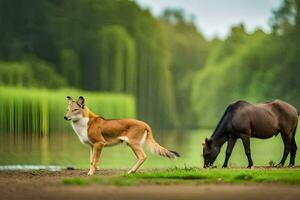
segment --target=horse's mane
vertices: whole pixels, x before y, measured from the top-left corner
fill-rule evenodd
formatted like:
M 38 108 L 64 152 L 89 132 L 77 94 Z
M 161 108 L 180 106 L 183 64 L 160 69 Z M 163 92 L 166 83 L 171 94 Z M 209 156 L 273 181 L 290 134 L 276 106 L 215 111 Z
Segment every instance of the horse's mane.
M 218 123 L 211 137 L 215 136 L 215 135 L 217 132 L 221 127 L 221 126 L 223 123 L 225 119 L 229 114 L 229 112 L 233 110 L 233 108 L 236 103 L 233 103 L 229 105 L 226 109 Z
M 242 104 L 250 104 L 246 101 L 242 100 L 239 100 L 229 105 L 226 109 L 217 125 L 211 137 L 215 136 L 218 131 L 221 127 L 225 121 L 225 118 L 230 116 L 232 112 L 233 111 Z

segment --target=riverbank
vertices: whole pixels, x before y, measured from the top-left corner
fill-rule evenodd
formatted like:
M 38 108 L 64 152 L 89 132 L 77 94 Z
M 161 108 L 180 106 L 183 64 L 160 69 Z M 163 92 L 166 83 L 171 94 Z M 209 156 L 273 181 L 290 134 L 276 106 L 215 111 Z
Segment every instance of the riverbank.
M 65 180 L 74 178 L 79 179 L 86 179 L 91 180 L 100 177 L 106 179 L 117 178 L 125 174 L 127 170 L 99 170 L 94 177 L 86 177 L 87 169 L 81 170 L 77 169 L 75 170 L 49 171 L 42 170 L 20 171 L 10 170 L 12 171 L 0 171 L 0 192 L 3 199 L 94 199 L 153 199 L 157 198 L 164 199 L 200 199 L 232 199 L 264 199 L 268 198 L 283 199 L 296 199 L 300 194 L 300 184 L 268 183 L 261 183 L 241 182 L 237 184 L 231 184 L 221 181 L 217 181 L 209 183 L 203 182 L 193 183 L 161 181 L 145 181 L 136 185 L 102 184 L 65 184 Z M 154 172 L 153 171 L 148 171 L 136 175 L 150 174 Z M 271 169 L 270 171 L 281 171 L 287 169 Z M 297 167 L 296 171 L 300 170 Z M 149 180 L 153 178 L 149 177 Z

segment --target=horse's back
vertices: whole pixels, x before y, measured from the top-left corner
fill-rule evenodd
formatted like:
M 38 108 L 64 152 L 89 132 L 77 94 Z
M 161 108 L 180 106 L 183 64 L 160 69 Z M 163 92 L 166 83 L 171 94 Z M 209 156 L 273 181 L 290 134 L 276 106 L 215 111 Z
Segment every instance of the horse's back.
M 290 104 L 284 101 L 277 99 L 268 103 L 273 106 L 273 108 L 278 114 L 284 117 L 293 118 L 294 120 L 298 118 L 298 112 L 296 108 Z
M 229 122 L 230 122 L 229 129 L 231 129 L 230 132 L 237 132 L 246 134 L 250 134 L 251 124 L 251 108 L 253 105 L 248 102 L 243 100 L 240 100 L 230 105 L 232 107 L 230 115 L 231 115 Z
M 297 109 L 285 102 L 280 100 L 275 100 L 273 101 L 264 103 L 256 104 L 251 104 L 245 101 L 239 101 L 234 104 L 235 108 L 232 114 L 232 127 L 237 131 L 241 133 L 249 134 L 253 137 L 267 138 L 272 136 L 280 131 L 290 132 L 294 128 L 297 123 L 298 118 L 298 114 Z
M 274 112 L 277 114 L 280 128 L 282 129 L 282 131 L 288 132 L 293 131 L 298 121 L 298 112 L 296 108 L 290 104 L 281 100 L 275 100 L 269 103 L 272 107 Z

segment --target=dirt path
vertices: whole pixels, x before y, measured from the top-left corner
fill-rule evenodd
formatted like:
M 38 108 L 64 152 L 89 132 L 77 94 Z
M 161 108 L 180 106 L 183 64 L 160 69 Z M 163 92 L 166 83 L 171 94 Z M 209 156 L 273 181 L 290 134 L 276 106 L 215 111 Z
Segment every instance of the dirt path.
M 208 200 L 217 199 L 240 199 L 247 200 L 254 199 L 258 200 L 263 199 L 277 199 L 284 200 L 289 199 L 293 200 L 300 197 L 300 186 L 294 185 L 268 184 L 246 184 L 240 185 L 218 184 L 183 185 L 153 185 L 125 186 L 105 186 L 101 185 L 79 186 L 67 186 L 62 184 L 62 179 L 68 177 L 86 176 L 87 170 L 64 170 L 59 172 L 19 171 L 0 171 L 0 199 L 86 199 L 101 199 L 105 200 L 116 199 L 128 199 L 132 200 L 139 199 L 147 200 L 154 199 L 174 199 L 178 200 L 197 199 L 210 199 Z M 125 172 L 121 170 L 101 170 L 96 175 L 109 176 L 121 174 Z

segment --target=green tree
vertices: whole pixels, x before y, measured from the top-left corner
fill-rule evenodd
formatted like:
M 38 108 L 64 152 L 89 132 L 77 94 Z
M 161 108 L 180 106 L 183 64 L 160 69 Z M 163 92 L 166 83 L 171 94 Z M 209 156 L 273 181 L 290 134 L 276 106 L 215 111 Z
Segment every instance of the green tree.
M 79 85 L 80 81 L 80 73 L 78 56 L 76 54 L 74 50 L 70 49 L 63 49 L 61 52 L 61 73 L 62 75 L 65 79 L 69 86 L 77 87 L 81 86 Z
M 103 90 L 121 92 L 126 92 L 134 94 L 136 86 L 136 70 L 135 61 L 136 57 L 135 46 L 134 41 L 124 28 L 120 26 L 116 25 L 112 26 L 103 27 L 99 33 L 99 44 L 101 60 L 100 69 L 100 88 Z
M 182 10 L 167 9 L 161 17 L 160 17 L 163 22 L 167 32 L 168 43 L 171 52 L 170 59 L 170 67 L 176 100 L 176 106 L 180 114 L 179 116 L 182 122 L 181 126 L 190 127 L 194 127 L 198 124 L 195 121 L 195 114 L 191 104 L 190 95 L 192 87 L 192 81 L 197 71 L 204 67 L 209 53 L 211 49 L 211 44 L 197 30 L 192 21 L 188 20 L 186 16 Z

